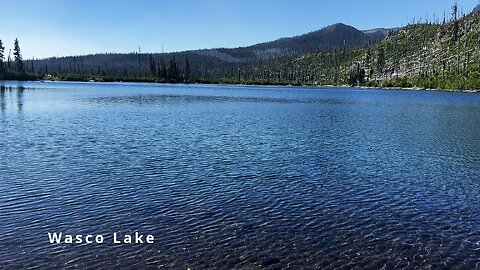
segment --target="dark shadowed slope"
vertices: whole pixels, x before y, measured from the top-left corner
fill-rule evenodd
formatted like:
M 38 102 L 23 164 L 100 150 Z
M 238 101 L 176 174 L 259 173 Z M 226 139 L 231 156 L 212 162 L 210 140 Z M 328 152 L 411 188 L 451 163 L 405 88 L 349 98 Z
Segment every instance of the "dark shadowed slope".
M 271 58 L 297 54 L 302 53 L 316 51 L 358 47 L 385 38 L 389 31 L 386 29 L 378 29 L 366 31 L 361 31 L 351 26 L 340 23 L 338 23 L 319 30 L 295 37 L 283 38 L 269 42 L 257 44 L 252 46 L 232 49 L 214 49 L 209 51 L 216 51 L 232 57 L 235 59 L 250 60 L 262 60 Z
M 366 31 L 361 31 L 351 26 L 339 23 L 324 28 L 319 30 L 295 37 L 283 38 L 273 41 L 240 48 L 220 48 L 151 55 L 159 71 L 164 64 L 168 67 L 171 60 L 175 59 L 180 68 L 184 68 L 188 57 L 194 74 L 215 76 L 236 70 L 238 65 L 270 59 L 310 52 L 344 48 L 354 48 L 383 39 L 389 32 L 385 29 L 378 29 Z M 114 76 L 128 76 L 132 75 L 139 76 L 147 75 L 151 72 L 150 63 L 150 55 L 144 54 L 131 53 L 129 54 L 100 54 L 84 56 L 55 58 L 33 61 L 33 64 L 28 62 L 29 71 L 40 73 L 75 73 Z

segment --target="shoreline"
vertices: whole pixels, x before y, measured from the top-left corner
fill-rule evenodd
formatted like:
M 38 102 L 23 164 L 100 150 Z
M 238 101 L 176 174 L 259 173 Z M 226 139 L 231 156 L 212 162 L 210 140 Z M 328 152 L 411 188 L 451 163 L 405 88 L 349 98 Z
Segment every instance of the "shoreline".
M 150 83 L 154 84 L 195 85 L 226 85 L 268 87 L 300 87 L 323 88 L 361 89 L 382 90 L 393 90 L 416 91 L 446 92 L 455 93 L 480 93 L 480 89 L 471 90 L 471 89 L 466 90 L 452 89 L 437 89 L 417 87 L 384 87 L 362 86 L 336 85 L 330 85 L 332 84 L 324 85 L 296 84 L 284 84 L 280 83 L 276 84 L 260 83 L 262 84 L 252 83 L 240 83 L 218 82 L 209 82 L 205 81 L 197 82 L 163 82 L 144 80 L 128 80 L 124 81 L 110 80 L 50 80 L 0 80 L 0 82 L 4 81 L 9 82 L 55 82 L 78 83 Z

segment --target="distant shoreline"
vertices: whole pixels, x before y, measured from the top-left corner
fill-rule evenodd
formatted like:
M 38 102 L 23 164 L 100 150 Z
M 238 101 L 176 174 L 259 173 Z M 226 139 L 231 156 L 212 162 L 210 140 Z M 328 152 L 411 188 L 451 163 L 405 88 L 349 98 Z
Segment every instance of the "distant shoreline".
M 141 83 L 164 84 L 172 84 L 201 85 L 227 85 L 250 86 L 273 86 L 296 87 L 328 88 L 359 89 L 386 90 L 397 90 L 420 91 L 446 92 L 465 93 L 480 93 L 480 89 L 473 90 L 445 89 L 435 89 L 416 87 L 383 87 L 361 86 L 337 85 L 322 85 L 300 84 L 288 84 L 278 83 L 274 84 L 270 83 L 260 83 L 256 82 L 248 83 L 222 82 L 211 82 L 207 81 L 195 82 L 162 82 L 147 80 L 127 80 L 123 81 L 115 80 L 0 80 L 0 82 L 4 81 L 17 82 L 62 82 L 73 83 L 77 82 L 86 83 Z

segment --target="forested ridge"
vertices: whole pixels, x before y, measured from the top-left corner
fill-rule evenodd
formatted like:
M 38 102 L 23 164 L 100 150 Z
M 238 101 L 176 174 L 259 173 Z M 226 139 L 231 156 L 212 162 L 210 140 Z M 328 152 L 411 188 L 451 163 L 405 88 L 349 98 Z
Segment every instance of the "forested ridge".
M 480 13 L 476 11 L 464 16 L 458 13 L 458 7 L 454 4 L 450 18 L 446 18 L 441 22 L 429 22 L 413 23 L 401 28 L 391 31 L 386 38 L 376 43 L 359 48 L 317 52 L 265 62 L 253 67 L 262 75 L 251 78 L 261 82 L 266 81 L 279 84 L 372 86 L 377 87 L 410 87 L 461 90 L 480 90 Z
M 335 24 L 316 31 L 292 38 L 284 38 L 247 47 L 229 49 L 221 48 L 170 53 L 147 54 L 139 52 L 124 54 L 101 54 L 65 57 L 56 57 L 38 60 L 22 60 L 18 39 L 16 40 L 13 55 L 9 51 L 7 59 L 0 39 L 0 79 L 33 79 L 87 81 L 130 81 L 196 83 L 276 84 L 285 85 L 339 85 L 385 87 L 410 87 L 461 90 L 480 90 L 480 14 L 477 7 L 473 12 L 466 15 L 460 14 L 458 7 L 455 3 L 449 15 L 445 15 L 442 21 L 438 18 L 431 21 L 413 22 L 404 27 L 393 29 L 378 29 L 361 31 L 345 24 Z
M 251 67 L 264 61 L 316 51 L 343 48 L 353 48 L 378 41 L 385 37 L 388 31 L 387 29 L 377 29 L 365 31 L 361 31 L 353 27 L 341 24 L 336 24 L 302 35 L 289 38 L 282 38 L 277 40 L 239 48 L 219 48 L 168 53 L 157 53 L 147 54 L 140 51 L 126 54 L 110 53 L 63 57 L 55 57 L 37 60 L 33 59 L 25 61 L 24 70 L 25 74 L 35 75 L 40 78 L 58 80 L 76 80 L 83 81 L 87 80 L 110 81 L 114 80 L 131 81 L 186 82 L 204 82 L 202 83 L 225 81 L 241 71 L 246 76 L 251 76 Z M 9 78 L 16 77 L 11 66 L 13 60 L 9 57 L 5 64 L 10 72 L 5 76 Z

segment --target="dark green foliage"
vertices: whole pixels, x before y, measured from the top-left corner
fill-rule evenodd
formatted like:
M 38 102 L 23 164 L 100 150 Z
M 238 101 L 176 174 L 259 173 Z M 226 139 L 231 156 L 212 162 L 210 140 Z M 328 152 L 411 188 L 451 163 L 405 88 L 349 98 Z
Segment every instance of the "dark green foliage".
M 162 61 L 162 63 L 160 73 L 160 78 L 165 79 L 167 78 L 167 69 L 164 61 Z
M 337 51 L 310 53 L 299 56 L 273 60 L 257 64 L 243 72 L 238 72 L 241 76 L 234 76 L 235 80 L 240 82 L 255 81 L 269 82 L 273 84 L 334 85 L 360 85 L 378 87 L 427 88 L 453 90 L 480 90 L 479 78 L 480 70 L 478 64 L 480 60 L 480 24 L 476 14 L 454 20 L 444 25 L 425 23 L 406 26 L 391 33 L 382 41 L 360 48 Z M 460 27 L 457 34 L 452 34 L 455 30 L 455 20 Z
M 173 58 L 170 60 L 167 79 L 170 81 L 174 82 L 178 82 L 180 77 L 178 67 L 176 62 L 175 57 L 171 57 Z
M 278 85 L 342 85 L 378 87 L 423 88 L 462 90 L 476 90 L 480 89 L 480 24 L 476 13 L 462 18 L 453 16 L 452 20 L 442 25 L 429 22 L 409 25 L 391 32 L 375 31 L 371 33 L 362 32 L 348 26 L 339 24 L 302 36 L 242 48 L 189 51 L 176 53 L 148 54 L 135 53 L 127 54 L 102 54 L 73 57 L 53 58 L 28 62 L 29 70 L 44 75 L 46 79 L 67 80 L 127 81 L 213 83 L 265 84 Z M 384 39 L 374 43 L 365 35 L 376 36 L 376 41 L 388 34 Z M 330 38 L 319 47 L 320 36 Z M 454 6 L 452 15 L 459 13 Z M 346 34 L 341 42 L 342 33 Z M 17 67 L 17 56 L 15 62 Z
M 347 80 L 348 85 L 353 86 L 357 85 L 358 83 L 358 64 L 355 64 L 351 69 L 349 76 Z
M 5 80 L 15 80 L 22 81 L 37 80 L 41 79 L 41 76 L 37 75 L 39 74 L 21 72 L 15 71 L 5 71 L 3 78 Z
M 150 64 L 149 62 L 150 74 L 151 76 L 155 76 L 157 73 L 157 67 L 155 61 L 155 60 L 151 54 L 149 56 L 149 60 Z
M 5 72 L 4 57 L 5 47 L 3 45 L 2 40 L 0 40 L 0 79 L 3 79 Z
M 385 65 L 385 52 L 383 46 L 379 46 L 377 53 L 377 59 L 376 64 L 377 72 L 381 74 L 383 74 Z
M 25 72 L 24 70 L 24 66 L 20 48 L 18 39 L 15 39 L 14 44 L 14 55 L 15 67 L 15 71 L 20 72 Z
M 30 73 L 25 73 L 23 60 L 21 53 L 18 39 L 15 39 L 14 44 L 14 64 L 15 62 L 14 68 L 12 68 L 10 54 L 9 55 L 5 66 L 4 60 L 5 54 L 5 48 L 2 41 L 0 39 L 0 80 L 35 80 L 40 78 L 40 76 L 32 72 Z
M 380 40 L 387 34 L 388 30 L 384 29 L 378 29 L 364 32 L 343 24 L 337 24 L 304 35 L 291 38 L 285 38 L 274 41 L 241 48 L 226 49 L 222 48 L 181 52 L 176 53 L 144 54 L 137 52 L 129 54 L 101 54 L 72 57 L 52 58 L 33 61 L 33 70 L 40 73 L 45 73 L 45 66 L 48 65 L 49 73 L 71 73 L 99 75 L 103 73 L 107 76 L 114 77 L 139 77 L 152 76 L 162 80 L 182 82 L 189 81 L 193 78 L 212 81 L 229 80 L 233 76 L 239 78 L 239 69 L 246 70 L 262 61 L 297 55 L 308 52 L 323 50 L 353 48 Z M 253 75 L 254 71 L 242 72 L 241 76 L 248 76 Z M 170 67 L 170 63 L 173 57 L 177 58 L 176 65 Z
M 185 59 L 185 73 L 184 71 L 185 78 L 185 82 L 190 82 L 191 73 L 191 69 L 190 64 L 187 56 Z

